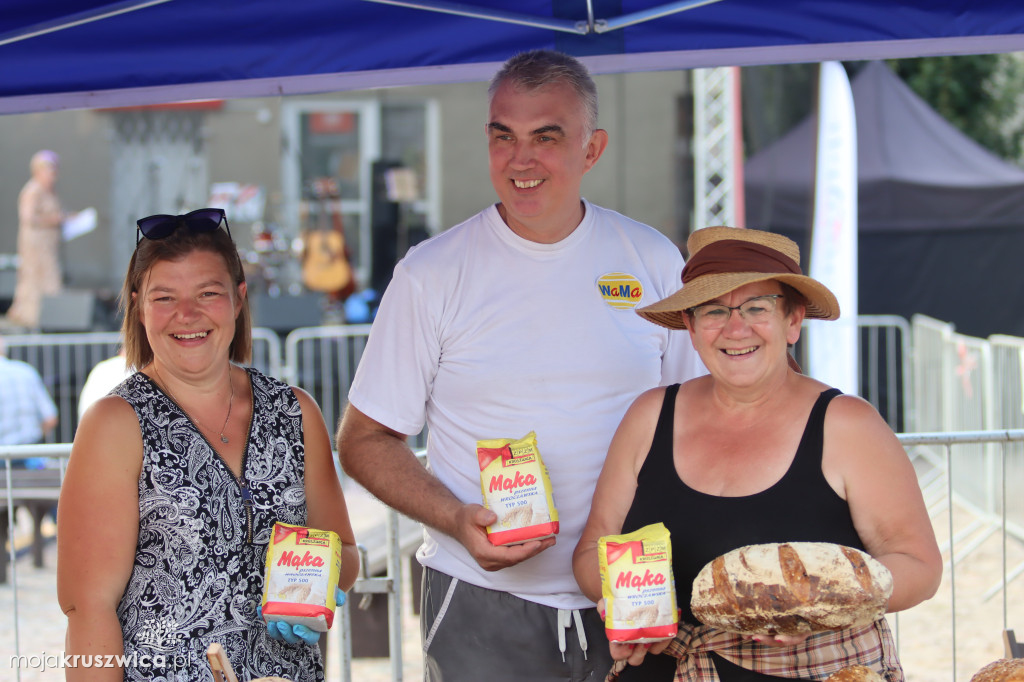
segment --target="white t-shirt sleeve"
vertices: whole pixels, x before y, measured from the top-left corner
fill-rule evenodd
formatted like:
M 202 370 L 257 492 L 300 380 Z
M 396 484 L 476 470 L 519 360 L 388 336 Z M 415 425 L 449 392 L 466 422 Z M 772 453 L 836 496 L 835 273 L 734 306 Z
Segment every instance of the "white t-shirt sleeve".
M 401 261 L 395 269 L 393 278 L 383 296 L 349 392 L 349 402 L 357 409 L 381 424 L 400 433 L 413 436 L 421 431 L 425 423 L 425 411 L 440 358 L 439 319 L 443 296 L 440 291 L 431 291 L 429 284 L 417 281 Z
M 133 373 L 127 369 L 124 357 L 119 355 L 99 362 L 89 373 L 80 393 L 78 405 L 79 420 L 88 408 L 95 402 L 104 397 L 114 388 Z
M 666 386 L 676 383 L 684 383 L 689 380 L 709 373 L 693 347 L 687 330 L 668 330 L 668 347 L 662 363 L 662 385 Z
M 678 383 L 684 383 L 689 380 L 708 373 L 706 368 L 693 347 L 687 330 L 666 330 L 668 340 L 665 352 L 662 358 L 662 374 L 661 385 L 666 386 Z M 669 263 L 662 267 L 659 299 L 675 293 L 681 286 L 681 275 L 685 262 L 677 250 L 672 255 Z

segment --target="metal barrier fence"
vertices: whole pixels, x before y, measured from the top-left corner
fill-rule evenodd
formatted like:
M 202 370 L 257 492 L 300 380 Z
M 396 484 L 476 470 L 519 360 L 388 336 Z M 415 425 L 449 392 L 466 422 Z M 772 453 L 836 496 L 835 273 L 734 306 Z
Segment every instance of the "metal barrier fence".
M 945 560 L 943 584 L 935 598 L 891 618 L 896 624 L 897 644 L 909 681 L 968 680 L 984 665 L 1004 656 L 1002 632 L 1024 625 L 1024 581 L 1015 581 L 1024 571 L 1024 525 L 1012 515 L 1015 492 L 1024 486 L 1024 470 L 1010 463 L 1024 444 L 1024 429 L 993 431 L 899 434 L 899 438 L 918 471 L 919 480 Z M 975 502 L 976 491 L 970 486 L 964 495 L 961 482 L 982 469 L 989 486 L 987 503 L 979 507 Z M 991 602 L 998 595 L 1002 597 L 996 605 Z
M 917 465 L 932 513 L 966 516 L 971 520 L 951 533 L 945 544 L 951 554 L 950 575 L 958 563 L 976 559 L 970 555 L 998 533 L 1005 547 L 1024 543 L 1024 496 L 1006 493 L 1019 488 L 1024 474 L 1024 441 L 1001 430 L 992 436 L 992 430 L 1024 427 L 1024 339 L 1003 336 L 984 340 L 956 334 L 951 325 L 917 315 L 909 325 L 903 318 L 874 316 L 861 318 L 861 395 L 871 402 L 896 431 L 912 430 L 932 433 L 900 436 Z M 265 329 L 254 329 L 254 367 L 308 390 L 320 405 L 332 433 L 342 414 L 348 390 L 366 342 L 369 325 L 296 329 L 282 342 L 275 332 Z M 6 336 L 9 357 L 26 361 L 40 369 L 63 417 L 52 440 L 71 442 L 77 422 L 77 397 L 89 369 L 99 361 L 115 353 L 119 340 L 117 333 Z M 390 516 L 387 524 L 388 572 L 384 577 L 364 577 L 357 590 L 388 595 L 392 652 L 401 652 L 400 603 L 402 584 L 399 533 Z M 1002 587 L 986 591 L 989 598 L 1024 571 L 1024 562 L 1004 572 Z M 352 642 L 338 639 L 345 665 L 342 679 L 347 680 Z M 395 680 L 401 679 L 401 661 L 391 661 Z M 418 434 L 410 444 L 415 448 L 423 447 L 426 434 Z M 348 608 L 341 617 L 342 630 L 348 630 Z M 969 439 L 949 431 L 970 431 Z M 957 628 L 954 613 L 950 614 L 954 636 Z
M 93 332 L 87 333 L 4 335 L 8 358 L 26 362 L 37 369 L 58 408 L 59 420 L 57 428 L 46 437 L 46 443 L 70 443 L 73 439 L 78 421 L 78 403 L 82 388 L 91 369 L 99 362 L 115 355 L 120 347 L 120 335 L 116 332 Z M 253 345 L 252 366 L 272 376 L 282 376 L 281 355 L 281 341 L 277 334 L 266 328 L 252 329 Z
M 286 337 L 283 350 L 280 338 L 271 329 L 253 329 L 253 365 L 265 372 L 307 390 L 318 401 L 331 434 L 341 418 L 349 388 L 369 333 L 369 325 L 298 328 Z M 89 371 L 100 361 L 115 354 L 119 343 L 119 334 L 112 333 L 18 335 L 5 337 L 10 357 L 28 362 L 39 370 L 58 406 L 60 419 L 56 432 L 47 436 L 50 442 L 67 443 L 72 440 L 77 424 L 78 397 Z M 905 319 L 888 317 L 865 317 L 860 320 L 864 363 L 862 395 L 877 406 L 895 430 L 909 422 L 902 416 L 912 402 L 904 390 L 910 365 L 906 358 L 910 344 Z M 364 576 L 357 585 L 358 591 L 387 595 L 391 651 L 401 651 L 400 613 L 401 563 L 398 554 L 409 552 L 404 538 L 399 538 L 397 521 L 389 516 L 385 530 L 389 552 L 387 573 L 383 577 Z M 348 680 L 352 641 L 340 637 L 337 650 L 343 655 L 343 679 Z M 418 450 L 425 446 L 426 431 L 410 439 L 410 445 Z M 392 660 L 394 679 L 401 679 L 401 660 Z M 342 630 L 347 631 L 350 613 L 346 607 L 341 617 Z
M 277 333 L 267 328 L 253 328 L 253 367 L 309 391 L 319 404 L 332 437 L 347 402 L 346 396 L 371 328 L 368 324 L 299 328 L 288 334 L 283 343 Z M 27 362 L 39 371 L 58 408 L 59 420 L 57 429 L 47 437 L 46 442 L 63 443 L 72 441 L 77 424 L 78 399 L 89 372 L 100 361 L 115 355 L 120 344 L 119 334 L 115 332 L 9 335 L 4 337 L 10 358 Z M 915 394 L 905 389 L 911 385 L 910 326 L 903 318 L 892 316 L 862 316 L 859 320 L 862 354 L 861 395 L 874 405 L 895 431 L 912 430 Z M 413 448 L 425 447 L 425 431 L 409 440 Z
M 859 345 L 859 387 L 858 394 L 874 406 L 894 431 L 914 431 L 914 393 L 911 389 L 913 368 L 911 354 L 913 346 L 911 325 L 905 318 L 892 315 L 864 315 L 858 317 Z M 806 372 L 808 368 L 804 333 L 792 352 Z
M 69 443 L 55 445 L 0 446 L 0 469 L 4 470 L 5 496 L 4 510 L 7 521 L 6 532 L 10 548 L 0 547 L 0 551 L 7 551 L 7 555 L 3 560 L 9 562 L 7 573 L 12 586 L 9 610 L 5 609 L 12 619 L 13 629 L 13 648 L 6 642 L 0 643 L 0 651 L 11 652 L 15 655 L 21 655 L 21 616 L 19 588 L 19 568 L 16 529 L 16 520 L 14 498 L 12 487 L 12 461 L 30 457 L 51 457 L 59 463 L 60 471 L 60 481 L 63 482 L 63 475 L 71 446 Z M 52 587 L 52 598 L 56 604 L 56 583 Z M 20 682 L 21 676 L 19 668 L 15 677 Z
M 1024 428 L 1024 339 L 1002 335 L 994 335 L 988 339 L 991 346 L 992 375 L 999 380 L 993 382 L 995 394 L 994 420 L 1004 428 Z
M 1024 571 L 1024 530 L 1009 515 L 1010 491 L 1024 487 L 1024 475 L 1012 474 L 1007 464 L 1010 449 L 1024 446 L 1024 429 L 1001 431 L 905 434 L 898 436 L 918 470 L 919 478 L 946 559 L 943 586 L 933 599 L 903 613 L 891 616 L 908 682 L 930 682 L 966 680 L 983 665 L 1001 656 L 1001 631 L 1024 624 L 1024 581 L 1016 580 Z M 398 543 L 399 514 L 388 510 L 386 528 L 388 557 L 386 575 L 374 578 L 361 575 L 347 604 L 339 612 L 338 626 L 331 630 L 327 669 L 340 668 L 340 681 L 352 680 L 351 611 L 365 594 L 386 595 L 388 601 L 391 680 L 398 682 L 404 678 L 401 594 L 410 587 L 401 569 L 405 553 Z M 14 656 L 63 650 L 63 623 L 56 624 L 39 606 L 40 599 L 56 600 L 56 583 L 34 584 L 46 594 L 32 594 L 33 608 L 23 607 L 19 588 L 24 570 L 32 570 L 17 559 L 13 541 L 10 550 L 12 587 L 0 587 L 0 612 L 12 615 L 13 641 L 0 640 L 0 650 Z M 978 446 L 990 446 L 1000 452 L 1001 467 L 997 472 L 993 492 L 1001 502 L 992 509 L 980 509 L 958 492 L 955 484 L 962 472 L 978 466 L 957 451 L 965 447 L 979 453 Z M 70 444 L 0 447 L 0 466 L 9 472 L 12 458 L 49 456 L 65 464 L 70 451 Z M 11 490 L 7 488 L 7 511 L 12 523 L 14 518 Z M 23 629 L 36 636 L 29 651 L 22 637 Z M 39 633 L 49 627 L 49 639 L 39 639 Z M 21 680 L 21 669 L 16 670 L 16 679 Z M 53 579 L 51 566 L 45 574 Z
M 36 368 L 57 406 L 59 419 L 56 431 L 46 435 L 47 442 L 68 443 L 72 441 L 77 424 L 78 400 L 89 371 L 99 362 L 116 354 L 120 345 L 118 332 L 97 332 L 76 334 L 33 334 L 4 336 L 8 358 L 28 363 Z
M 351 384 L 369 333 L 370 325 L 344 325 L 303 328 L 292 331 L 286 338 L 285 345 L 284 380 L 309 392 L 318 403 L 333 438 L 347 400 L 347 391 Z
M 917 426 L 920 431 L 973 431 L 1024 428 L 1024 394 L 1022 390 L 1024 339 L 1006 336 L 994 336 L 987 340 L 956 333 L 952 325 L 922 316 L 915 316 L 913 320 L 915 393 L 918 401 Z M 1024 445 L 1015 444 L 1002 451 L 989 444 L 978 443 L 962 448 L 956 455 L 960 472 L 955 482 L 957 492 L 963 500 L 990 514 L 1003 503 L 995 483 L 996 473 L 1004 455 L 1007 474 L 1012 478 L 1024 473 Z M 1007 502 L 1009 519 L 1024 527 L 1024 498 L 1013 494 Z
M 347 394 L 366 343 L 370 328 L 370 324 L 313 327 L 297 329 L 288 334 L 285 343 L 285 359 L 282 379 L 307 391 L 316 399 L 332 434 L 339 423 L 347 401 Z M 426 437 L 424 432 L 410 438 L 410 445 L 414 450 L 425 447 Z
M 40 599 L 49 600 L 56 609 L 57 591 L 54 567 L 50 566 L 47 574 L 54 581 L 34 587 L 46 592 L 42 595 L 32 595 L 31 603 L 27 608 L 23 606 L 21 571 L 28 569 L 18 557 L 24 552 L 18 548 L 16 507 L 15 500 L 25 493 L 12 488 L 12 462 L 27 458 L 48 459 L 52 468 L 59 468 L 61 483 L 71 451 L 71 443 L 15 446 L 0 446 L 0 472 L 4 472 L 4 485 L 0 485 L 5 501 L 9 546 L 6 550 L 8 566 L 9 586 L 0 585 L 0 613 L 9 614 L 11 638 L 0 635 L 0 672 L 9 664 L 14 670 L 14 680 L 22 681 L 22 669 L 13 663 L 15 657 L 24 657 L 25 661 L 49 655 L 54 662 L 64 650 L 64 621 L 58 623 L 40 607 Z M 402 680 L 401 590 L 403 583 L 401 562 L 405 553 L 400 545 L 399 515 L 391 510 L 384 520 L 386 559 L 384 576 L 370 576 L 362 571 L 352 590 L 352 596 L 337 612 L 336 625 L 328 634 L 326 667 L 332 667 L 336 659 L 341 682 L 351 682 L 353 654 L 351 634 L 352 608 L 360 608 L 360 601 L 380 594 L 388 600 L 389 634 L 389 650 L 400 654 L 391 661 L 392 680 Z M 24 629 L 35 636 L 31 648 L 26 648 L 22 635 Z M 0 625 L 0 634 L 7 629 Z M 9 679 L 1 672 L 0 678 Z
M 915 396 L 911 389 L 913 368 L 910 355 L 913 347 L 911 326 L 903 317 L 889 315 L 859 316 L 858 323 L 860 334 L 860 395 L 874 406 L 894 431 L 915 431 Z
M 991 352 L 991 343 L 985 340 L 956 333 L 953 325 L 920 315 L 913 316 L 915 394 L 921 399 L 917 425 L 919 430 L 928 431 L 948 430 L 952 431 L 994 429 L 1003 427 L 995 422 Z

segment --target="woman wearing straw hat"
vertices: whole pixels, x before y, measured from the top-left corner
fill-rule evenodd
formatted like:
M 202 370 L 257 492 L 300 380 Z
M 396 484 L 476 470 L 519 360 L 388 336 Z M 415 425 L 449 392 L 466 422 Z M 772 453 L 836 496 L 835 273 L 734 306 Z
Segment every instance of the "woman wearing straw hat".
M 650 322 L 687 332 L 710 374 L 676 386 L 653 389 L 640 395 L 628 410 L 613 439 L 596 491 L 588 522 L 574 556 L 574 571 L 584 593 L 596 601 L 601 597 L 597 541 L 602 536 L 631 531 L 661 521 L 671 531 L 673 571 L 683 615 L 678 638 L 648 645 L 611 645 L 621 680 L 689 680 L 742 680 L 821 679 L 849 664 L 868 665 L 890 682 L 904 679 L 884 618 L 868 626 L 802 637 L 744 636 L 701 626 L 689 609 L 690 588 L 700 568 L 716 557 L 744 545 L 777 542 L 828 542 L 864 549 L 889 569 L 894 579 L 888 611 L 904 610 L 934 595 L 941 577 L 941 558 L 912 465 L 894 434 L 870 404 L 801 374 L 787 351 L 798 339 L 804 318 L 837 319 L 838 301 L 824 285 L 801 273 L 797 244 L 782 236 L 753 229 L 710 227 L 691 234 L 682 290 L 637 311 Z M 764 673 L 772 658 L 774 677 Z M 685 648 L 687 639 L 702 644 Z

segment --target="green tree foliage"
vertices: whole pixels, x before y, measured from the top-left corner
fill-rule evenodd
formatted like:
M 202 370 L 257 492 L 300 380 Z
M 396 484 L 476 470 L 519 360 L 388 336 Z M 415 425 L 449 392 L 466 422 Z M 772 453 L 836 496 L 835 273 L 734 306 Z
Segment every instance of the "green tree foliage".
M 951 124 L 994 153 L 1010 161 L 1020 162 L 1024 148 L 1024 112 L 1019 103 L 1024 95 L 1024 61 L 1020 55 L 972 55 L 886 60 L 894 72 Z M 818 70 L 816 64 L 793 64 L 743 68 L 742 76 L 745 150 L 748 157 L 774 141 L 813 110 Z M 844 62 L 851 80 L 866 62 Z
M 890 67 L 919 95 L 952 124 L 977 142 L 1003 158 L 1015 161 L 1020 160 L 1024 135 L 1024 124 L 1018 111 L 1018 102 L 1024 89 L 1024 69 L 1018 55 L 968 55 L 888 60 Z
M 817 85 L 818 64 L 793 64 L 744 67 L 741 74 L 744 152 L 748 158 L 775 141 L 812 112 Z

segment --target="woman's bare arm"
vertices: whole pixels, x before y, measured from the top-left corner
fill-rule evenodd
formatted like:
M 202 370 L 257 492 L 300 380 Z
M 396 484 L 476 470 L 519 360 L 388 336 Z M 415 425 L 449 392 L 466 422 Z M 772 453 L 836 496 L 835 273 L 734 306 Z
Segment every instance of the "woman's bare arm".
M 891 571 L 894 585 L 888 608 L 890 612 L 907 609 L 933 596 L 938 588 L 942 573 L 942 559 L 914 469 L 905 451 L 893 432 L 870 404 L 854 396 L 838 396 L 826 415 L 823 469 L 829 482 L 849 504 L 855 527 L 868 552 Z
M 354 535 L 343 492 L 334 463 L 328 432 L 321 411 L 311 396 L 303 390 L 293 387 L 302 408 L 305 457 L 305 486 L 307 505 L 307 522 L 310 527 L 336 532 L 342 542 L 342 563 L 338 586 L 347 591 L 355 582 L 359 569 L 359 559 Z
M 59 603 L 68 620 L 66 654 L 123 654 L 123 637 L 116 610 L 131 574 L 135 559 L 139 521 L 138 481 L 142 462 L 142 440 L 137 418 L 133 409 L 119 397 L 106 397 L 94 404 L 85 414 L 78 427 L 58 504 L 57 536 L 58 540 L 57 585 Z M 121 680 L 124 674 L 120 668 L 94 667 L 67 668 L 67 681 Z

